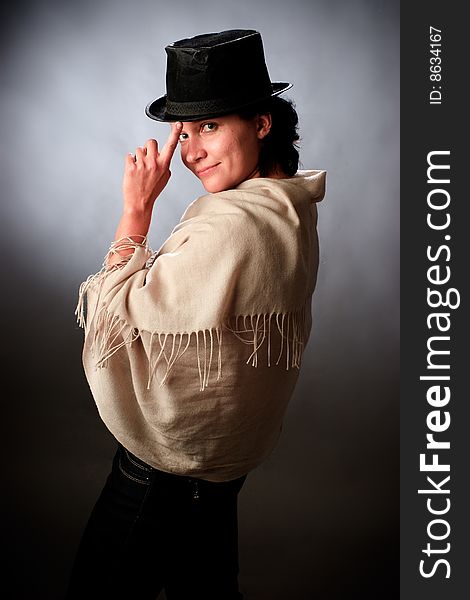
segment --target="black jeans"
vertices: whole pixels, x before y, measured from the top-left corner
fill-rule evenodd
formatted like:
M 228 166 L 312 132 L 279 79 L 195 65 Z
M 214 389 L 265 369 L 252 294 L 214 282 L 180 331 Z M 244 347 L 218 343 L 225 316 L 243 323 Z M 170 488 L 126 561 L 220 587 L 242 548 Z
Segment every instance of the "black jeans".
M 113 460 L 112 470 L 93 510 L 82 537 L 73 567 L 66 599 L 99 599 L 155 600 L 163 588 L 168 600 L 216 599 L 221 600 L 242 599 L 242 595 L 238 590 L 238 538 L 237 497 L 247 475 L 228 482 L 216 483 L 194 478 L 166 473 L 150 467 L 120 445 Z

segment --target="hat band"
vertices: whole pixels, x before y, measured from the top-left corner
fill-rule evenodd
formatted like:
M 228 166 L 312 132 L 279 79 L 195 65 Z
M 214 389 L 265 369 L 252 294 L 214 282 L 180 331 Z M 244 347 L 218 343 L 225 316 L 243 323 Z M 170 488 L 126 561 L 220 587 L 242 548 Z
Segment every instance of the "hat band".
M 180 102 L 173 102 L 167 98 L 166 105 L 166 113 L 177 116 L 204 114 L 220 110 L 230 110 L 266 99 L 272 95 L 272 90 L 270 89 L 255 98 L 244 96 L 206 100 L 204 101 Z

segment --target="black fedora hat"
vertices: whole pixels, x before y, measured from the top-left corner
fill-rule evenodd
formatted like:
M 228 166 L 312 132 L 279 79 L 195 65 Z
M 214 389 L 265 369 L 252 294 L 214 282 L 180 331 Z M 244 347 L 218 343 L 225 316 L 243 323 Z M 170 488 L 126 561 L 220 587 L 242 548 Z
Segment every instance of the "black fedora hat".
M 200 35 L 174 42 L 165 47 L 167 55 L 166 94 L 148 104 L 145 110 L 148 117 L 158 121 L 192 121 L 224 115 L 280 94 L 290 88 L 292 84 L 284 82 L 271 82 L 265 61 L 263 46 L 260 33 L 254 30 L 244 30 L 238 29 Z

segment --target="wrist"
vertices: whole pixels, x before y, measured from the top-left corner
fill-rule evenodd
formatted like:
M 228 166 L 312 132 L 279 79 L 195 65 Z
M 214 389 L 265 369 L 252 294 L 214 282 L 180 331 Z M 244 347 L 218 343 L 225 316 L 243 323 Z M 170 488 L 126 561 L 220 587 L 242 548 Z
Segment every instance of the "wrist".
M 150 227 L 152 212 L 150 211 L 138 210 L 134 209 L 125 209 L 122 215 L 115 234 L 115 241 L 126 236 L 147 236 Z
M 153 206 L 141 205 L 143 206 L 124 206 L 123 211 L 123 216 L 138 219 L 146 220 L 150 220 L 153 210 Z

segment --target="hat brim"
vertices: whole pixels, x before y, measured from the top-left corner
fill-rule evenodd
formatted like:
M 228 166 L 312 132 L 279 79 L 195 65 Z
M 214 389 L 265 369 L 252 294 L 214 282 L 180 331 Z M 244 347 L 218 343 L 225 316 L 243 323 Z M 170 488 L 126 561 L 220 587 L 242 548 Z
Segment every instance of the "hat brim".
M 240 109 L 245 108 L 274 96 L 281 94 L 292 87 L 292 83 L 282 82 L 271 82 L 272 91 L 269 95 L 240 103 L 231 104 L 226 102 L 221 102 L 218 107 L 216 102 L 211 112 L 199 113 L 194 112 L 189 114 L 172 114 L 167 111 L 167 96 L 165 95 L 149 103 L 145 108 L 145 112 L 148 117 L 154 120 L 162 122 L 194 121 L 221 116 L 235 112 Z

